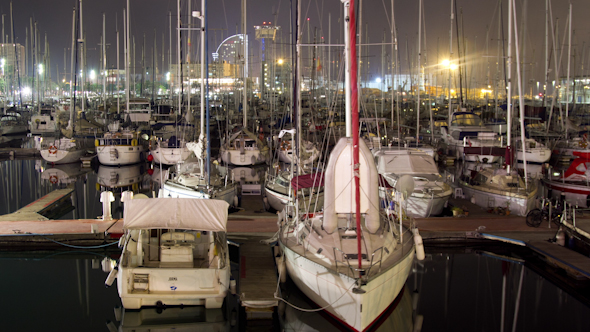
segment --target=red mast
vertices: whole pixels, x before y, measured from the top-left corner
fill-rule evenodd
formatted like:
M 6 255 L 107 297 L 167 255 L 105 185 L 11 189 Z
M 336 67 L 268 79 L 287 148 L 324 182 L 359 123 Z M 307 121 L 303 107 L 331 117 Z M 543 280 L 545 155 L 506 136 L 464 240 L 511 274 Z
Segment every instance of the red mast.
M 356 34 L 355 9 L 355 1 L 351 0 L 349 7 L 349 29 L 350 51 L 350 77 L 351 99 L 351 115 L 352 127 L 353 149 L 353 168 L 355 188 L 356 224 L 359 274 L 362 266 L 361 243 L 361 232 L 360 185 L 359 170 L 360 166 L 359 155 L 359 130 L 358 97 L 357 72 Z

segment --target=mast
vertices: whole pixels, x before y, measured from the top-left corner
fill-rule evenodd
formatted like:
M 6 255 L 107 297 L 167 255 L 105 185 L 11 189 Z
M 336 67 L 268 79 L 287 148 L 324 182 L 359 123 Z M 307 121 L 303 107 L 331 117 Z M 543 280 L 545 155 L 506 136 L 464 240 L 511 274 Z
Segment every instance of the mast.
M 126 90 L 126 112 L 129 112 L 130 85 L 129 83 L 130 77 L 129 73 L 130 69 L 130 41 L 129 37 L 130 23 L 129 19 L 130 15 L 129 13 L 130 9 L 130 0 L 127 0 L 127 9 L 125 15 L 126 15 L 125 34 L 125 60 Z
M 511 143 L 512 109 L 512 92 L 511 88 L 512 70 L 512 60 L 511 56 L 512 52 L 512 34 L 513 8 L 511 4 L 511 0 L 509 0 L 508 17 L 508 48 L 507 59 L 508 65 L 507 100 L 507 145 L 505 154 L 506 158 L 506 168 L 509 174 L 512 162 Z
M 67 128 L 68 131 L 71 130 L 73 131 L 74 119 L 74 114 L 75 100 L 74 96 L 75 92 L 74 83 L 74 78 L 76 74 L 74 70 L 75 57 L 75 53 L 76 43 L 75 45 L 76 37 L 76 15 L 78 3 L 77 2 L 73 10 L 72 21 L 72 36 L 71 53 L 70 90 L 70 119 Z
M 358 96 L 357 73 L 356 35 L 355 9 L 353 4 L 346 0 L 345 7 L 348 6 L 349 14 L 348 24 L 349 43 L 348 47 L 350 62 L 350 88 L 351 97 L 350 103 L 351 113 L 351 117 L 353 148 L 353 172 L 355 187 L 355 209 L 358 258 L 358 262 L 359 274 L 362 268 L 362 260 L 360 259 L 362 251 L 361 244 L 361 237 L 360 186 L 359 169 L 360 171 L 359 158 L 359 145 Z
M 523 82 L 520 69 L 521 63 L 519 56 L 519 46 L 518 33 L 517 28 L 516 15 L 514 15 L 514 24 L 516 43 L 515 42 L 516 47 L 517 81 L 519 96 L 520 131 L 523 160 L 524 174 L 525 184 L 525 188 L 528 188 L 527 165 L 527 160 L 526 153 L 524 117 L 525 114 L 524 109 L 524 99 Z M 515 4 L 514 0 L 510 0 L 512 3 L 512 8 L 515 13 L 516 11 Z
M 569 98 L 570 76 L 571 49 L 572 27 L 572 5 L 570 2 L 569 11 L 569 17 L 568 21 L 569 25 L 568 46 L 567 78 L 566 83 L 566 90 L 565 99 L 566 103 L 565 116 L 566 120 L 565 125 L 565 135 L 566 141 L 568 138 L 568 128 Z
M 247 111 L 248 107 L 247 100 L 247 92 L 248 62 L 248 44 L 246 20 L 246 0 L 242 0 L 242 25 L 243 47 L 243 104 L 242 108 L 243 116 L 243 128 L 247 130 Z
M 417 129 L 416 136 L 416 143 L 419 144 L 420 124 L 420 87 L 422 70 L 421 65 L 421 44 L 422 22 L 422 4 L 423 4 L 422 0 L 419 0 L 419 18 L 418 23 L 419 21 L 418 38 L 418 69 L 417 98 L 416 111 L 417 109 L 416 128 Z

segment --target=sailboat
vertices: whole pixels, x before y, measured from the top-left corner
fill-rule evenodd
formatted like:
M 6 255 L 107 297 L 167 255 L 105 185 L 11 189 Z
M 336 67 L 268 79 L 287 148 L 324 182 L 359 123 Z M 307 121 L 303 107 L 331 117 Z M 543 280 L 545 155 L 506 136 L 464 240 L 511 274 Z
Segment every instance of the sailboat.
M 85 155 L 89 147 L 83 138 L 75 138 L 76 93 L 77 89 L 76 84 L 73 83 L 71 94 L 75 97 L 70 98 L 70 117 L 67 128 L 61 132 L 63 137 L 54 140 L 44 141 L 42 137 L 38 139 L 38 148 L 43 159 L 52 164 L 64 164 L 78 162 L 81 157 Z M 74 29 L 72 37 L 72 44 L 77 40 L 77 33 L 82 34 L 82 12 L 77 2 L 74 11 L 74 20 L 73 25 L 75 26 L 76 22 L 76 18 L 78 18 L 80 29 Z M 72 59 L 72 77 L 71 81 L 77 82 L 76 72 L 77 72 L 77 59 L 74 54 L 76 53 L 76 47 L 80 44 L 76 42 L 76 46 L 72 45 L 71 53 Z M 82 105 L 85 102 L 83 98 Z M 74 69 L 74 62 L 76 68 Z
M 325 170 L 324 208 L 322 213 L 298 213 L 293 219 L 283 216 L 279 230 L 279 243 L 283 256 L 284 268 L 301 291 L 321 308 L 348 327 L 356 331 L 364 331 L 376 321 L 398 296 L 409 274 L 414 256 L 414 241 L 406 228 L 385 217 L 379 209 L 378 174 L 371 152 L 363 140 L 359 140 L 356 74 L 356 29 L 354 4 L 344 1 L 345 13 L 351 12 L 345 21 L 349 29 L 350 38 L 346 39 L 347 53 L 350 52 L 350 82 L 352 102 L 347 102 L 347 108 L 352 107 L 351 118 L 346 119 L 352 124 L 352 130 L 347 130 L 348 137 L 340 138 L 332 152 Z
M 237 182 L 229 181 L 227 173 L 225 177 L 214 171 L 210 161 L 211 160 L 209 132 L 209 121 L 207 121 L 207 129 L 204 128 L 205 122 L 205 111 L 207 111 L 207 120 L 209 111 L 206 107 L 206 97 L 209 83 L 205 84 L 206 71 L 205 58 L 206 51 L 204 43 L 208 31 L 204 30 L 206 17 L 204 15 L 201 20 L 203 27 L 201 31 L 202 42 L 201 63 L 201 132 L 199 141 L 188 143 L 189 149 L 195 153 L 196 158 L 186 160 L 184 163 L 178 165 L 174 172 L 169 173 L 170 178 L 164 181 L 161 197 L 178 197 L 208 199 L 216 199 L 226 201 L 230 206 L 237 207 L 239 203 Z M 204 1 L 202 4 L 202 11 L 205 12 Z M 177 42 L 180 44 L 180 37 Z

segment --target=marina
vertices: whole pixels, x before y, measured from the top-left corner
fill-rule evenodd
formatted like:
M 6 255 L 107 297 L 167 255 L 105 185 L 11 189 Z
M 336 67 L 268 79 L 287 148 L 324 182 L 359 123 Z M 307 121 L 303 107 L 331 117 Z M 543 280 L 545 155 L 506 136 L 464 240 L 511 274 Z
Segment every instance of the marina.
M 10 317 L 4 324 L 8 330 L 140 331 L 145 330 L 293 331 L 590 330 L 590 192 L 590 152 L 588 145 L 590 66 L 587 43 L 590 27 L 580 13 L 590 10 L 588 2 L 545 3 L 544 10 L 525 0 L 482 1 L 477 7 L 455 0 L 443 4 L 419 0 L 412 3 L 298 0 L 285 3 L 266 0 L 178 0 L 169 2 L 110 4 L 75 0 L 48 8 L 46 3 L 29 0 L 1 8 L 0 92 L 0 262 L 6 287 L 0 309 Z M 53 13 L 49 15 L 32 15 L 32 9 Z

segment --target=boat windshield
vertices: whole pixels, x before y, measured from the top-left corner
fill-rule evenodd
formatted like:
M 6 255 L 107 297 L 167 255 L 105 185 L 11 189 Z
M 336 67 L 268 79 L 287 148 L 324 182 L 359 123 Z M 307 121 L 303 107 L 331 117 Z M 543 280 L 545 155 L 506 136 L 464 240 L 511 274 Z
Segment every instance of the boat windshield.
M 453 119 L 452 120 L 451 125 L 458 126 L 483 126 L 483 123 L 480 117 L 473 113 L 465 112 L 460 112 L 462 113 L 457 113 L 453 115 Z

